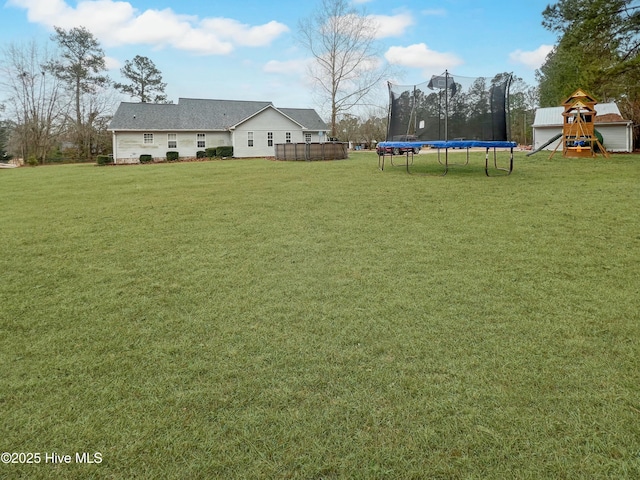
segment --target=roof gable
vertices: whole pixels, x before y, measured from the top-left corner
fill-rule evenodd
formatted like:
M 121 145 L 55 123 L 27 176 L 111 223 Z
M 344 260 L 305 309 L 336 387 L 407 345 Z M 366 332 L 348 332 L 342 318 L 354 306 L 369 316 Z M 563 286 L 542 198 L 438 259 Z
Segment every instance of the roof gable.
M 249 116 L 243 119 L 237 123 L 231 126 L 232 129 L 236 128 L 242 124 L 247 122 L 257 117 L 264 112 L 269 109 L 270 109 L 277 113 L 282 115 L 282 112 L 276 108 L 272 105 L 269 105 Z
M 571 105 L 577 101 L 581 101 L 584 104 L 594 104 L 598 101 L 592 96 L 586 93 L 582 89 L 578 89 L 561 104 L 566 106 Z

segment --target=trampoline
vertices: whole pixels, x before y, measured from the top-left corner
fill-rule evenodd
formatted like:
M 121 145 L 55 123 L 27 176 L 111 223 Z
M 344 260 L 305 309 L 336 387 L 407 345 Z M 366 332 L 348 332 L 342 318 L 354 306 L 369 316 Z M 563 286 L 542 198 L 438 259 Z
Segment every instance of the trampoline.
M 391 166 L 404 166 L 408 173 L 412 173 L 410 168 L 414 163 L 414 156 L 424 145 L 437 150 L 437 160 L 444 168 L 442 175 L 446 175 L 450 166 L 462 164 L 450 163 L 449 149 L 465 149 L 467 154 L 465 165 L 469 164 L 470 148 L 482 148 L 485 152 L 485 174 L 490 177 L 490 153 L 493 152 L 493 167 L 510 175 L 513 170 L 513 148 L 518 144 L 508 141 L 508 102 L 511 74 L 499 74 L 492 78 L 452 76 L 447 70 L 442 75 L 432 76 L 431 80 L 422 84 L 405 86 L 388 83 L 389 97 L 388 127 L 386 140 L 377 145 L 380 169 L 384 170 L 385 158 L 389 155 Z M 509 157 L 506 166 L 498 166 L 498 149 L 508 149 Z M 402 163 L 393 161 L 402 158 Z
M 485 149 L 485 165 L 484 169 L 487 176 L 492 176 L 490 173 L 490 158 L 493 157 L 493 169 L 499 171 L 506 172 L 507 176 L 511 174 L 513 170 L 513 148 L 517 146 L 516 142 L 502 141 L 482 141 L 468 140 L 446 141 L 438 140 L 434 141 L 406 142 L 380 142 L 377 147 L 378 157 L 378 168 L 384 171 L 385 157 L 390 157 L 390 163 L 394 166 L 405 166 L 407 173 L 412 173 L 410 168 L 414 163 L 414 151 L 426 146 L 437 149 L 437 157 L 438 163 L 444 167 L 442 176 L 447 174 L 450 166 L 459 164 L 453 164 L 449 162 L 449 149 L 466 149 L 466 157 L 465 166 L 469 164 L 469 152 L 471 148 L 481 148 Z M 506 166 L 498 166 L 498 149 L 508 149 L 509 154 Z M 389 150 L 404 150 L 407 152 L 399 156 L 392 153 L 385 153 Z M 398 164 L 394 163 L 394 158 L 403 158 L 404 163 Z M 441 150 L 444 150 L 444 155 L 441 155 Z

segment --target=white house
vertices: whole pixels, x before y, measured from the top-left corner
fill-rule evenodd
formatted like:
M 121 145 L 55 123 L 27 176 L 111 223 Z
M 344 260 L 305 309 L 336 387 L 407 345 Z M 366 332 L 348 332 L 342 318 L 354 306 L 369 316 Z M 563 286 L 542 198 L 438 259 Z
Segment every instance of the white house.
M 109 126 L 113 136 L 113 155 L 116 163 L 137 163 L 141 154 L 149 154 L 156 158 L 165 158 L 168 151 L 177 151 L 181 157 L 196 157 L 196 153 L 210 147 L 233 146 L 233 157 L 273 157 L 275 152 L 274 145 L 278 143 L 298 143 L 325 142 L 328 128 L 314 109 L 277 108 L 270 102 L 197 99 L 180 98 L 177 104 L 159 104 L 122 102 L 118 108 Z
M 603 144 L 608 152 L 633 152 L 633 122 L 629 120 L 624 120 L 616 104 L 612 103 L 595 104 L 596 117 L 595 122 L 595 129 L 603 136 Z M 533 149 L 537 150 L 563 131 L 563 117 L 564 107 L 558 107 L 540 108 L 536 110 L 533 126 Z M 560 139 L 556 139 L 543 148 L 549 150 L 555 150 L 560 143 Z

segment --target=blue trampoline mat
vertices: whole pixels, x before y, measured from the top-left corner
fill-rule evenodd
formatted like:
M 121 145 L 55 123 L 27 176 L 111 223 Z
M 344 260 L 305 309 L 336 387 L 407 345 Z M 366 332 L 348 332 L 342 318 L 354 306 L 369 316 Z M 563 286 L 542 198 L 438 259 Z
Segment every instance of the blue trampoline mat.
M 387 141 L 378 143 L 377 147 L 402 148 L 418 148 L 423 146 L 427 146 L 444 149 L 449 148 L 470 148 L 474 147 L 491 148 L 512 148 L 517 146 L 517 142 L 499 141 L 485 141 L 467 140 L 445 141 L 437 140 L 435 141 L 414 141 L 410 142 L 392 141 Z

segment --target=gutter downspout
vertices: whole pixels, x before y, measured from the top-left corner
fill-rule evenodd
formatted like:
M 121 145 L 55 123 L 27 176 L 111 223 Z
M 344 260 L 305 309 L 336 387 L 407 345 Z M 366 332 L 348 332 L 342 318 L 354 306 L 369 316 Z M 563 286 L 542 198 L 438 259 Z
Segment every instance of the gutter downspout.
M 114 165 L 116 165 L 118 156 L 117 155 L 117 139 L 115 129 L 112 133 L 112 145 L 113 155 Z

